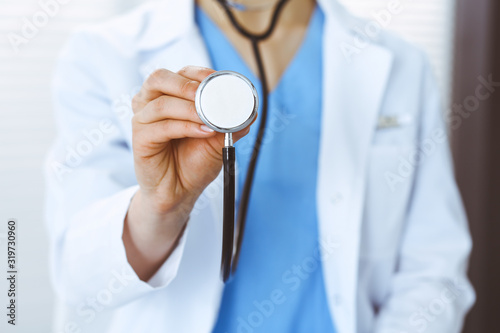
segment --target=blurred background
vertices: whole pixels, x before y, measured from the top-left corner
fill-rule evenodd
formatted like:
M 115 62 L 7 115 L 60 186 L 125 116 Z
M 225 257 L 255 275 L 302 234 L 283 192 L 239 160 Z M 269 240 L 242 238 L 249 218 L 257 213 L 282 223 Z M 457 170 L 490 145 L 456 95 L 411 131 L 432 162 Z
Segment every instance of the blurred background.
M 131 9 L 146 0 L 0 0 L 0 222 L 15 217 L 19 222 L 19 283 L 21 292 L 18 296 L 19 308 L 19 323 L 15 332 L 50 332 L 56 300 L 50 285 L 47 254 L 48 248 L 43 218 L 44 181 L 42 175 L 42 166 L 45 154 L 54 137 L 54 123 L 52 115 L 50 87 L 51 75 L 59 50 L 75 27 L 99 21 Z M 470 106 L 473 110 L 467 117 L 457 113 L 457 107 L 472 102 L 479 76 L 487 78 L 491 75 L 494 81 L 500 82 L 500 2 L 493 0 L 395 0 L 402 5 L 401 13 L 389 19 L 386 29 L 393 30 L 428 52 L 441 88 L 443 99 L 443 111 L 456 118 L 449 124 L 457 179 L 464 199 L 474 241 L 474 249 L 470 266 L 470 276 L 478 295 L 477 303 L 468 317 L 464 332 L 469 333 L 493 332 L 499 330 L 495 324 L 500 296 L 500 242 L 496 239 L 500 234 L 500 173 L 500 123 L 500 90 L 478 104 Z M 357 14 L 372 20 L 394 0 L 341 0 L 345 5 Z M 14 35 L 23 36 L 22 31 L 27 21 L 38 22 L 37 27 L 15 48 L 11 42 Z M 5 246 L 5 234 L 0 233 L 0 248 Z M 0 331 L 5 332 L 7 327 L 2 319 Z M 45 4 L 55 2 L 59 5 L 50 7 Z M 4 260 L 5 251 L 1 251 L 0 260 Z M 0 288 L 4 290 L 2 277 Z

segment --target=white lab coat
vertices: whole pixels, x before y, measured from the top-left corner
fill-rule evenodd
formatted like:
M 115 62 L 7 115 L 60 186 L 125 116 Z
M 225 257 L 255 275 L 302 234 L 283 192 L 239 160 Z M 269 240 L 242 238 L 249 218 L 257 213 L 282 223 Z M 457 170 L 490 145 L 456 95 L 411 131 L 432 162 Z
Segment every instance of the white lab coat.
M 364 27 L 366 23 L 353 17 L 334 0 L 318 0 L 325 14 L 323 106 L 317 190 L 317 208 L 324 278 L 330 311 L 339 333 L 401 333 L 405 332 L 458 333 L 465 314 L 474 301 L 474 293 L 466 277 L 467 262 L 471 247 L 465 215 L 454 178 L 437 89 L 424 53 L 385 31 L 369 41 L 368 45 L 355 44 L 354 27 Z M 149 73 L 161 67 L 175 71 L 186 65 L 211 66 L 207 51 L 193 18 L 193 1 L 170 1 L 147 4 L 120 18 L 81 30 L 74 35 L 61 55 L 54 80 L 54 98 L 58 129 L 58 137 L 47 159 L 46 171 L 48 182 L 47 222 L 51 237 L 54 286 L 65 309 L 60 332 L 70 332 L 75 327 L 83 332 L 183 332 L 210 333 L 216 318 L 223 288 L 219 277 L 221 242 L 221 187 L 219 178 L 200 197 L 180 244 L 149 282 L 140 281 L 127 262 L 121 235 L 128 204 L 138 187 L 134 173 L 131 143 L 131 99 Z M 347 44 L 360 46 L 349 63 L 344 53 Z

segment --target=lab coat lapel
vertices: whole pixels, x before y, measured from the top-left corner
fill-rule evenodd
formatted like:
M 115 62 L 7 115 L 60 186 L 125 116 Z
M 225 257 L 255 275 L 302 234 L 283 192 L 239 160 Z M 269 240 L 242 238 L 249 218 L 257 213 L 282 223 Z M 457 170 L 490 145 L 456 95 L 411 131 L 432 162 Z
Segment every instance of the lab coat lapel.
M 141 75 L 144 79 L 156 69 L 163 68 L 173 71 L 178 71 L 183 67 L 189 65 L 208 67 L 212 67 L 208 52 L 202 37 L 196 25 L 192 24 L 185 30 L 184 34 L 173 38 L 167 43 L 167 46 L 156 52 L 146 61 L 140 66 Z
M 135 45 L 140 51 L 152 51 L 164 48 L 170 43 L 186 35 L 187 31 L 192 29 L 194 24 L 194 1 L 163 0 L 147 3 L 142 6 L 143 10 L 156 13 L 153 15 L 146 16 L 146 20 L 138 22 L 141 26 L 131 30 L 140 32 L 135 38 Z
M 211 62 L 203 40 L 196 26 L 194 26 L 187 31 L 185 35 L 171 42 L 169 46 L 156 53 L 149 59 L 140 66 L 141 75 L 144 79 L 148 76 L 155 70 L 160 68 L 164 68 L 174 72 L 180 70 L 183 66 L 192 65 L 206 67 L 211 67 Z
M 317 197 L 320 237 L 327 294 L 335 323 L 339 333 L 347 333 L 356 332 L 356 307 L 359 247 L 368 153 L 392 63 L 392 54 L 386 49 L 374 44 L 363 49 L 349 63 L 342 53 L 340 46 L 342 42 L 352 43 L 354 36 L 346 27 L 353 27 L 352 17 L 335 1 L 319 0 L 325 14 L 324 49 L 323 112 L 317 190 Z

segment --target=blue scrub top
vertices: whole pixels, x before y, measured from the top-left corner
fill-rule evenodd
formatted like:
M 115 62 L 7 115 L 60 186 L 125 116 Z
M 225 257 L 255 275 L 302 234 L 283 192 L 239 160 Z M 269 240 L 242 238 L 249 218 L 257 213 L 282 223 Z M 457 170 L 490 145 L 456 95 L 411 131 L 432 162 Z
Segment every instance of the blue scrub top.
M 244 240 L 237 273 L 225 287 L 218 318 L 213 333 L 285 332 L 289 333 L 310 332 L 330 333 L 335 331 L 328 307 L 319 252 L 318 224 L 316 206 L 316 188 L 322 100 L 322 40 L 324 16 L 319 7 L 316 7 L 301 46 L 269 97 L 268 121 L 263 145 L 258 161 L 249 206 Z M 261 84 L 222 32 L 201 9 L 196 7 L 196 19 L 210 55 L 214 69 L 237 71 L 249 78 L 254 84 L 261 98 Z M 258 127 L 259 117 L 248 135 L 235 144 L 237 161 L 239 169 L 238 186 L 242 189 Z

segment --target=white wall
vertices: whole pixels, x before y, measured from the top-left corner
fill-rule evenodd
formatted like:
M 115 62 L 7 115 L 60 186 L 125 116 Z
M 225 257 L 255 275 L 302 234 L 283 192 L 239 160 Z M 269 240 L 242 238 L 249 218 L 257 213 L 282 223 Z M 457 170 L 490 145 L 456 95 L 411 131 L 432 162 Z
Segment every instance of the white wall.
M 43 180 L 41 170 L 43 158 L 54 136 L 50 97 L 50 78 L 56 55 L 73 26 L 102 19 L 141 1 L 135 0 L 120 1 L 74 0 L 53 9 L 53 14 L 27 42 L 19 46 L 19 52 L 15 52 L 7 37 L 10 32 L 22 35 L 23 18 L 30 20 L 42 10 L 38 0 L 0 0 L 0 261 L 1 277 L 4 273 L 5 239 L 1 238 L 7 219 L 13 217 L 18 219 L 20 227 L 19 258 L 19 323 L 15 332 L 49 332 L 52 313 L 53 295 L 49 284 L 47 262 L 47 247 L 43 219 Z M 391 20 L 388 28 L 400 32 L 407 38 L 421 45 L 430 55 L 445 94 L 448 94 L 450 62 L 452 0 L 401 0 L 403 11 Z M 371 0 L 341 0 L 358 14 L 369 16 L 374 11 L 384 9 L 389 1 Z M 0 305 L 5 303 L 5 283 L 2 277 L 0 284 Z M 5 329 L 5 319 L 0 319 L 0 332 L 10 331 Z M 56 0 L 42 0 L 43 4 Z M 6 317 L 1 310 L 0 318 Z

